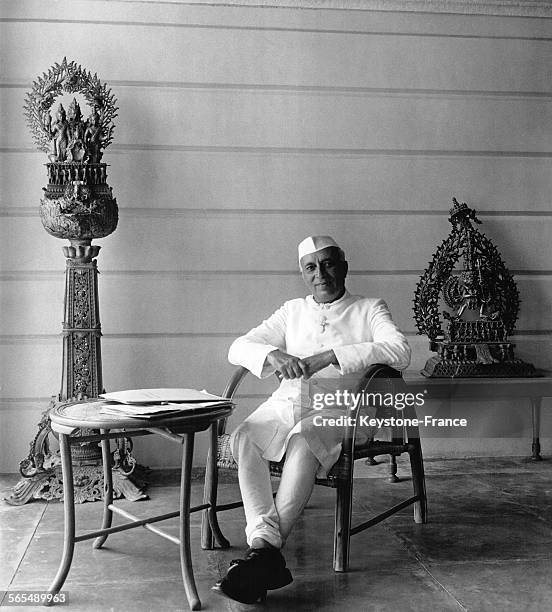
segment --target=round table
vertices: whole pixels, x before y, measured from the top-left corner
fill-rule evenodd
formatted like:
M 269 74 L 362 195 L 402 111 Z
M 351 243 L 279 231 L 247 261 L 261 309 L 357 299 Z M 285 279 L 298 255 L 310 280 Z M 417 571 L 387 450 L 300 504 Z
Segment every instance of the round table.
M 231 402 L 205 407 L 183 407 L 181 411 L 152 418 L 139 418 L 100 413 L 107 401 L 98 399 L 62 403 L 50 412 L 51 429 L 59 434 L 64 494 L 64 539 L 63 554 L 58 571 L 49 589 L 49 593 L 56 595 L 62 588 L 71 566 L 75 543 L 83 540 L 94 539 L 94 548 L 101 548 L 109 534 L 139 527 L 143 527 L 179 546 L 183 581 L 190 609 L 199 610 L 201 606 L 194 579 L 190 547 L 190 512 L 209 509 L 209 515 L 217 515 L 211 511 L 212 500 L 190 509 L 191 473 L 195 433 L 211 428 L 210 445 L 210 457 L 216 457 L 216 427 L 219 420 L 227 418 L 233 410 Z M 183 445 L 180 498 L 179 510 L 149 518 L 139 518 L 113 505 L 113 488 L 111 466 L 110 439 L 140 436 L 154 434 Z M 101 441 L 104 479 L 104 497 L 102 527 L 98 530 L 76 536 L 72 459 L 71 461 L 71 445 L 86 442 Z M 180 516 L 180 534 L 178 539 L 151 524 L 175 517 Z M 125 524 L 112 527 L 113 512 L 131 520 Z M 100 430 L 89 435 L 75 435 L 82 430 Z M 210 461 L 210 465 L 214 465 L 216 470 L 216 462 Z

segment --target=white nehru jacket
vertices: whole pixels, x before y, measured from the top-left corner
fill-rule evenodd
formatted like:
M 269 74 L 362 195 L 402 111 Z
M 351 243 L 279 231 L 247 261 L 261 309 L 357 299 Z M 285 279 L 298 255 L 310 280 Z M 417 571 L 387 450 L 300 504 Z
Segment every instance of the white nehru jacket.
M 345 376 L 349 379 L 359 378 L 370 365 L 378 363 L 389 365 L 399 370 L 405 369 L 410 363 L 410 348 L 404 336 L 393 322 L 386 303 L 380 299 L 370 299 L 352 295 L 347 290 L 342 298 L 327 304 L 319 304 L 311 296 L 288 301 L 266 320 L 243 336 L 235 340 L 229 350 L 228 359 L 232 364 L 244 366 L 259 378 L 265 378 L 275 372 L 266 362 L 266 356 L 276 348 L 301 359 L 333 348 L 338 365 L 331 365 L 315 374 L 309 382 L 309 396 L 316 389 L 317 381 L 327 390 L 328 379 Z M 265 459 L 277 461 L 283 456 L 290 431 L 301 418 L 301 380 L 282 380 L 278 388 L 267 401 L 257 410 L 258 418 L 270 415 L 267 427 L 255 427 L 256 437 Z M 247 420 L 257 420 L 254 412 Z

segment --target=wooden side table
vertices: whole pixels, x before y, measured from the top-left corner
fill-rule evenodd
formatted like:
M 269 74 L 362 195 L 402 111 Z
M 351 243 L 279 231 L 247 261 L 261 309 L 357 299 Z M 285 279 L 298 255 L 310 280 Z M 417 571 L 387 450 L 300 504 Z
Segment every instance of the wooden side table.
M 230 415 L 234 407 L 230 403 L 206 409 L 188 410 L 171 416 L 152 419 L 141 419 L 100 414 L 102 400 L 88 400 L 63 404 L 54 409 L 50 415 L 52 430 L 59 434 L 64 492 L 64 541 L 62 558 L 56 575 L 49 589 L 50 594 L 57 594 L 61 589 L 70 570 L 75 543 L 94 538 L 94 548 L 99 549 L 105 542 L 109 534 L 139 527 L 143 527 L 179 546 L 183 581 L 190 609 L 199 610 L 201 606 L 194 579 L 190 547 L 190 513 L 210 508 L 212 500 L 190 509 L 191 489 L 191 473 L 195 433 L 208 429 L 211 424 Z M 132 437 L 155 434 L 183 446 L 180 498 L 179 510 L 165 514 L 146 518 L 139 518 L 113 505 L 113 488 L 111 466 L 110 440 L 121 436 L 121 429 L 126 437 Z M 71 444 L 101 441 L 104 479 L 104 500 L 102 525 L 99 530 L 76 536 L 73 476 L 71 453 Z M 152 525 L 153 523 L 180 516 L 180 532 L 177 538 Z M 112 527 L 113 513 L 117 513 L 131 522 Z M 96 434 L 83 436 L 76 435 L 80 428 L 100 431 Z M 211 454 L 216 452 L 216 447 L 211 449 Z
M 540 422 L 542 397 L 552 397 L 552 372 L 542 370 L 537 377 L 517 378 L 429 378 L 413 372 L 406 372 L 404 378 L 410 390 L 415 393 L 421 391 L 427 390 L 426 400 L 437 399 L 468 400 L 519 399 L 529 399 L 531 404 L 533 436 L 531 459 L 535 461 L 543 460 L 540 453 Z

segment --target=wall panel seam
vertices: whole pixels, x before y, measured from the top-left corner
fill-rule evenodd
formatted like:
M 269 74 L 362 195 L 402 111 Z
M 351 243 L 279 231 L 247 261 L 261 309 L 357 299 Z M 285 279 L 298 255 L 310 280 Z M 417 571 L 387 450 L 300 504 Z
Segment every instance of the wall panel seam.
M 298 277 L 298 270 L 264 270 L 260 269 L 216 270 L 162 270 L 158 269 L 146 270 L 110 270 L 101 269 L 100 272 L 102 277 L 120 277 L 135 278 L 150 277 L 179 280 L 201 280 L 209 278 L 232 277 L 254 278 L 271 276 Z M 64 271 L 61 267 L 59 270 L 9 270 L 0 271 L 0 282 L 50 281 L 64 278 Z M 420 276 L 424 271 L 420 269 L 371 270 L 356 269 L 348 272 L 349 276 L 387 277 L 412 276 Z M 509 269 L 513 276 L 517 278 L 524 277 L 552 277 L 552 270 L 533 270 Z
M 50 399 L 48 398 L 42 400 L 38 398 L 37 399 L 31 398 L 21 401 L 17 398 L 8 398 L 4 399 L 0 398 L 0 412 L 7 412 L 11 411 L 24 412 L 36 412 L 37 416 L 48 408 L 48 406 Z M 42 405 L 36 405 L 38 404 L 44 404 Z
M 148 217 L 158 218 L 187 217 L 197 217 L 201 218 L 212 217 L 279 216 L 322 216 L 359 216 L 363 217 L 380 216 L 432 216 L 443 217 L 449 214 L 448 209 L 436 210 L 412 209 L 307 209 L 265 208 L 156 208 L 134 207 L 120 207 L 119 213 L 126 216 L 135 218 Z M 495 210 L 491 211 L 478 211 L 478 216 L 485 217 L 552 217 L 552 210 L 525 211 L 521 210 Z M 0 217 L 11 217 L 22 218 L 39 216 L 38 207 L 7 207 L 0 207 Z
M 145 340 L 191 338 L 236 338 L 246 333 L 247 330 L 239 331 L 205 332 L 204 331 L 190 332 L 163 332 L 143 333 L 139 332 L 133 333 L 112 333 L 102 334 L 103 340 L 125 340 L 140 339 Z M 58 342 L 63 333 L 53 333 L 49 334 L 0 334 L 0 345 L 21 344 L 30 344 L 35 343 L 39 344 L 46 343 Z M 535 330 L 525 329 L 515 330 L 512 335 L 518 340 L 533 339 L 537 336 L 547 337 L 552 336 L 552 329 Z M 421 336 L 414 330 L 402 330 L 403 334 L 408 337 L 418 337 L 426 339 L 425 336 Z
M 471 90 L 449 89 L 415 88 L 370 87 L 278 84 L 246 83 L 231 83 L 171 81 L 131 81 L 109 80 L 110 87 L 122 87 L 143 88 L 164 90 L 168 88 L 175 89 L 189 89 L 235 91 L 249 91 L 273 93 L 335 94 L 347 94 L 373 96 L 422 97 L 453 97 L 467 98 L 474 97 L 516 99 L 532 98 L 545 99 L 552 98 L 552 92 L 540 91 L 506 90 Z M 0 89 L 30 89 L 33 84 L 29 82 L 0 82 Z
M 47 396 L 15 397 L 0 397 L 0 403 L 4 404 L 9 402 L 18 403 L 22 403 L 33 402 L 37 403 L 48 402 L 51 400 L 51 397 L 57 397 L 57 394 L 52 394 L 52 396 Z
M 303 10 L 308 9 L 324 10 L 326 12 L 335 10 L 362 13 L 401 14 L 450 15 L 477 17 L 521 17 L 525 18 L 550 16 L 552 12 L 551 0 L 384 0 L 239 0 L 111 0 L 112 2 L 131 3 L 137 2 L 147 5 L 170 5 L 175 6 L 188 5 L 248 9 L 277 9 L 287 12 L 299 9 Z
M 221 24 L 212 24 L 168 22 L 113 20 L 34 18 L 10 17 L 1 17 L 0 23 L 15 24 L 28 24 L 81 25 L 124 27 L 128 28 L 135 27 L 184 29 L 236 31 L 296 33 L 301 34 L 341 35 L 350 36 L 383 37 L 420 38 L 436 38 L 474 40 L 503 40 L 552 42 L 552 37 L 544 36 L 534 36 L 479 34 L 469 34 L 442 32 L 400 32 L 389 30 L 365 30 L 285 27 L 279 26 L 256 26 Z
M 130 151 L 161 151 L 195 153 L 234 154 L 280 156 L 324 156 L 332 158 L 337 157 L 382 157 L 459 158 L 523 158 L 548 159 L 552 158 L 552 151 L 480 150 L 428 149 L 403 149 L 339 148 L 267 146 L 187 145 L 151 144 L 140 144 L 113 144 L 110 149 L 110 153 L 120 154 Z M 0 153 L 10 154 L 29 153 L 44 154 L 31 147 L 22 147 L 0 146 Z

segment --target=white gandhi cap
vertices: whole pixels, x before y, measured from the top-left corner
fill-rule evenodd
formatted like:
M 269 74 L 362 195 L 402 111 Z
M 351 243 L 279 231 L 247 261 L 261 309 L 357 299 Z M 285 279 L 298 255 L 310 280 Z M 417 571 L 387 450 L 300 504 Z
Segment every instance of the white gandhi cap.
M 299 262 L 305 256 L 329 247 L 334 247 L 340 249 L 340 247 L 332 237 L 328 236 L 311 236 L 304 239 L 298 246 L 298 256 Z

